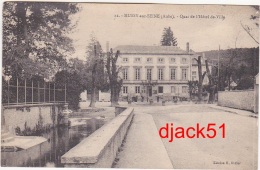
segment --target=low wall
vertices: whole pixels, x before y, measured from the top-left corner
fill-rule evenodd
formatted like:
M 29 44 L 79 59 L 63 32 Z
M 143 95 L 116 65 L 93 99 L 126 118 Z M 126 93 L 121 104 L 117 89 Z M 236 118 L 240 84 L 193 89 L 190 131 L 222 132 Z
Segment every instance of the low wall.
M 254 98 L 255 98 L 254 94 L 254 90 L 243 90 L 239 91 L 219 91 L 218 94 L 218 105 L 221 106 L 229 107 L 234 108 L 241 109 L 245 110 L 254 111 Z
M 39 104 L 23 105 L 19 105 L 3 106 L 4 110 L 4 126 L 8 129 L 10 133 L 15 134 L 15 130 L 14 129 L 18 127 L 22 131 L 26 129 L 26 128 L 30 128 L 31 130 L 36 129 L 36 126 L 48 127 L 51 126 L 58 124 L 58 114 L 62 112 L 62 109 L 63 105 L 59 104 L 45 103 L 47 104 Z
M 110 98 L 111 96 L 110 92 L 103 92 L 99 91 L 99 101 L 108 102 L 110 102 Z
M 125 110 L 128 109 L 126 107 L 118 106 L 116 106 L 115 109 L 115 116 L 117 116 Z
M 73 148 L 61 157 L 61 163 L 63 163 L 65 167 L 76 167 L 99 168 L 111 168 L 113 162 L 116 156 L 118 149 L 121 145 L 133 117 L 133 108 L 128 108 L 117 116 L 111 121 L 103 126 L 88 137 L 86 138 Z

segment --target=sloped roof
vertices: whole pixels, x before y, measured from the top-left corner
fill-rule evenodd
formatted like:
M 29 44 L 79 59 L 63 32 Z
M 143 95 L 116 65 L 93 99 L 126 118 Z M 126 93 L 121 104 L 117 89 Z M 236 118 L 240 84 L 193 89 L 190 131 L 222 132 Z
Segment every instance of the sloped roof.
M 173 46 L 145 46 L 127 45 L 120 45 L 122 46 L 118 46 L 112 50 L 116 51 L 119 50 L 121 54 L 187 54 L 189 53 L 184 50 L 180 49 L 179 47 Z M 190 54 L 194 54 L 194 52 L 190 52 Z

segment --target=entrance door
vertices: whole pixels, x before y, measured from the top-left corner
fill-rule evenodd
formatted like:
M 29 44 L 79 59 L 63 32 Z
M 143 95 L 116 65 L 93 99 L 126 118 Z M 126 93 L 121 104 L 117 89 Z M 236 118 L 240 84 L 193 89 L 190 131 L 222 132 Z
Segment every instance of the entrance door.
M 149 98 L 151 95 L 152 97 L 152 87 L 148 87 Z

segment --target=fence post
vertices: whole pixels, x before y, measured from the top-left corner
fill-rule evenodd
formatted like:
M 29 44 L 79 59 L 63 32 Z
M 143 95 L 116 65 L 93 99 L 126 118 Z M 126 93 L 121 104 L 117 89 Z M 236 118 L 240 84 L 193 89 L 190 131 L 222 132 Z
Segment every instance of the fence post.
M 32 105 L 33 103 L 33 79 L 32 81 Z
M 10 78 L 8 81 L 8 106 L 9 104 L 9 99 L 10 101 L 9 97 L 10 99 L 10 93 L 9 95 L 10 91 L 10 88 L 9 90 L 10 87 L 9 88 L 10 85 Z
M 55 81 L 54 83 L 54 104 L 55 102 Z
M 44 89 L 43 87 L 44 91 L 44 104 L 45 102 L 45 80 L 44 83 Z
M 66 82 L 65 85 L 65 104 L 66 102 L 66 91 L 67 93 L 66 88 Z
M 40 103 L 40 93 L 39 80 L 38 83 L 38 103 Z
M 18 82 L 19 84 L 18 79 L 17 77 L 17 106 L 18 104 L 19 100 L 18 102 L 19 89 Z
M 50 102 L 50 81 L 49 83 L 49 104 Z
M 26 87 L 27 89 L 26 84 L 26 77 L 25 80 L 25 105 L 26 103 L 26 96 L 27 98 L 26 94 L 27 96 L 26 91 L 27 93 Z

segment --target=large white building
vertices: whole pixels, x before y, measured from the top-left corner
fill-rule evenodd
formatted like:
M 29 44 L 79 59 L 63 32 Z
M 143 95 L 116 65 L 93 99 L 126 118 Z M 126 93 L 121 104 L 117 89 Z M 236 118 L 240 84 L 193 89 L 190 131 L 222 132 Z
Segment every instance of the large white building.
M 163 98 L 170 101 L 174 97 L 184 97 L 189 98 L 188 87 L 188 80 L 198 80 L 198 69 L 197 62 L 193 59 L 199 57 L 195 53 L 189 50 L 189 43 L 187 43 L 187 49 L 183 50 L 178 47 L 172 46 L 134 46 L 130 45 L 124 46 L 119 46 L 115 48 L 115 51 L 118 50 L 120 51 L 120 57 L 118 60 L 118 64 L 121 68 L 121 75 L 123 79 L 123 84 L 121 94 L 122 99 L 132 98 L 137 96 L 138 100 L 147 100 L 152 97 L 155 101 Z M 206 70 L 204 60 L 202 62 L 202 70 L 205 71 Z M 207 83 L 207 79 L 205 75 L 204 83 Z

